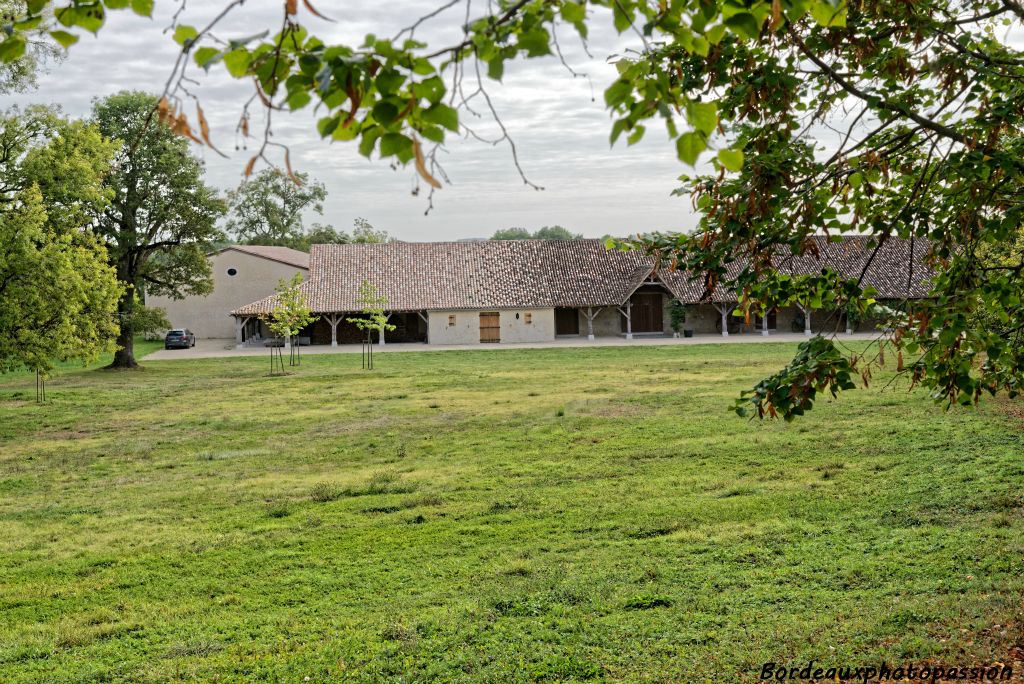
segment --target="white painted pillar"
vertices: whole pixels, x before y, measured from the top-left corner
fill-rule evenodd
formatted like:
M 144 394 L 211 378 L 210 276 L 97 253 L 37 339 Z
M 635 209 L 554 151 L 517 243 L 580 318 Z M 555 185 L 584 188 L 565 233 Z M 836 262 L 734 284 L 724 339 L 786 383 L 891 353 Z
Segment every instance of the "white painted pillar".
M 328 322 L 331 327 L 331 347 L 338 347 L 336 331 L 338 325 L 340 321 L 340 315 L 334 314 L 328 318 Z
M 290 336 L 285 336 L 284 344 L 284 348 L 286 349 L 290 349 L 291 347 L 291 340 Z
M 811 323 L 811 312 L 810 308 L 806 308 L 802 306 L 799 306 L 804 314 L 805 323 L 804 332 L 805 336 L 812 336 Z
M 425 341 L 428 345 L 430 343 L 429 338 L 429 312 L 424 313 L 418 311 L 417 314 L 420 319 L 424 322 L 426 326 Z
M 591 307 L 587 307 L 586 317 L 587 319 L 587 339 L 592 342 L 595 338 L 593 328 L 593 323 L 594 315 Z
M 719 310 L 721 314 L 722 332 L 722 337 L 729 337 L 728 326 L 728 313 L 729 309 L 728 306 L 723 305 Z
M 383 327 L 379 332 L 379 346 L 385 346 L 385 330 Z M 390 320 L 391 314 L 386 315 L 385 323 Z
M 239 317 L 235 317 L 235 336 L 236 346 L 241 347 L 244 341 L 243 338 L 243 328 L 246 320 Z
M 626 340 L 632 340 L 633 338 L 631 324 L 631 300 L 627 300 L 626 307 L 626 317 L 627 327 Z
M 769 336 L 769 327 L 768 316 L 769 312 L 766 310 L 762 317 L 762 330 L 761 334 L 766 337 Z

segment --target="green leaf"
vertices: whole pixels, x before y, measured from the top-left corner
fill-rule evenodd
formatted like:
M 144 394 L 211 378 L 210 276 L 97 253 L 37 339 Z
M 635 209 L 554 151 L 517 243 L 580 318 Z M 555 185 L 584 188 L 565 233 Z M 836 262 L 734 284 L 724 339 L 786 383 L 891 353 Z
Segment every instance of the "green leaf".
M 677 138 L 677 154 L 679 159 L 688 165 L 694 166 L 700 154 L 706 147 L 706 143 L 703 137 L 699 133 L 693 132 L 686 132 Z
M 387 133 L 380 138 L 380 157 L 397 156 L 401 157 L 402 152 L 412 152 L 412 140 L 406 136 L 398 133 Z
M 863 175 L 859 172 L 854 172 L 848 177 L 848 181 L 849 185 L 853 188 L 857 188 L 861 186 L 863 182 Z
M 295 110 L 300 109 L 308 104 L 311 100 L 311 96 L 307 90 L 298 90 L 297 91 L 290 93 L 287 99 L 287 103 L 291 110 Z
M 458 132 L 458 115 L 456 110 L 449 106 L 444 104 L 438 103 L 428 109 L 423 111 L 421 115 L 422 120 L 429 123 L 437 124 L 454 132 Z
M 405 81 L 405 77 L 397 71 L 391 70 L 386 70 L 379 73 L 376 78 L 376 85 L 379 92 L 383 95 L 389 95 L 397 93 Z
M 754 15 L 746 12 L 742 12 L 732 16 L 725 20 L 725 24 L 740 36 L 749 39 L 756 39 L 760 33 L 760 25 Z
M 551 51 L 549 46 L 550 42 L 550 36 L 546 30 L 542 28 L 536 28 L 519 35 L 518 44 L 519 49 L 524 50 L 528 57 L 536 57 L 548 55 Z
M 324 117 L 319 120 L 317 124 L 318 131 L 322 137 L 326 137 L 332 134 L 339 125 L 341 120 L 340 116 L 331 116 L 329 117 Z
M 233 77 L 238 78 L 246 75 L 250 62 L 250 55 L 248 51 L 244 49 L 234 49 L 224 54 L 224 63 L 228 71 Z
M 193 58 L 197 65 L 206 69 L 219 58 L 221 53 L 218 49 L 209 46 L 205 46 L 197 49 L 194 54 Z
M 70 48 L 74 44 L 79 41 L 79 36 L 70 33 L 62 30 L 55 30 L 50 32 L 50 36 L 66 49 Z
M 627 136 L 627 144 L 631 146 L 639 142 L 643 137 L 645 133 L 645 127 L 641 125 L 637 125 L 635 129 Z
M 690 102 L 687 106 L 687 116 L 689 121 L 692 126 L 706 135 L 710 135 L 715 129 L 718 123 L 717 104 L 713 102 Z
M 706 31 L 705 35 L 710 44 L 718 45 L 724 36 L 727 27 L 723 24 L 717 24 Z
M 395 105 L 387 101 L 380 101 L 372 109 L 373 119 L 378 123 L 385 126 L 395 121 L 398 115 L 399 111 Z
M 151 17 L 153 12 L 154 0 L 131 0 L 131 9 L 137 14 L 142 16 Z
M 574 2 L 565 2 L 561 9 L 561 16 L 566 22 L 573 23 L 584 21 L 586 17 L 586 10 L 584 6 Z
M 726 169 L 730 171 L 736 172 L 742 169 L 744 161 L 744 154 L 742 150 L 735 150 L 723 149 L 718 151 L 717 158 Z
M 363 133 L 358 148 L 361 155 L 369 158 L 374 150 L 376 142 L 384 130 L 378 126 L 373 126 L 363 131 Z
M 487 68 L 488 77 L 494 80 L 501 81 L 503 76 L 504 66 L 504 61 L 499 57 L 494 57 L 488 64 L 488 70 Z
M 811 15 L 818 24 L 824 27 L 846 27 L 847 11 L 846 1 L 842 1 L 835 5 L 825 0 L 817 0 L 811 7 Z
M 25 54 L 26 44 L 24 37 L 20 34 L 15 34 L 8 37 L 0 43 L 0 62 L 9 63 L 17 60 Z
M 625 11 L 621 3 L 615 1 L 613 8 L 613 21 L 615 29 L 620 33 L 622 33 L 629 29 L 632 24 L 631 17 Z
M 178 25 L 174 31 L 173 38 L 178 44 L 183 45 L 195 39 L 198 34 L 197 28 L 187 25 Z
M 443 128 L 436 126 L 422 126 L 419 130 L 423 137 L 434 142 L 440 143 L 444 142 L 445 134 Z
M 607 107 L 614 107 L 624 102 L 631 94 L 633 90 L 633 86 L 631 82 L 619 79 L 607 88 L 604 95 L 605 100 Z
M 433 104 L 440 102 L 446 91 L 446 87 L 443 80 L 440 77 L 434 76 L 415 84 L 414 91 L 417 96 L 426 99 Z

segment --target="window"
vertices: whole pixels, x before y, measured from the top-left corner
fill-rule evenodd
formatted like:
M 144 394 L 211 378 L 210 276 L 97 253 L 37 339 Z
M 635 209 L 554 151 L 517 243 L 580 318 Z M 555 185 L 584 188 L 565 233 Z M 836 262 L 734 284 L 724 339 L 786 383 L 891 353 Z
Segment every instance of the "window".
M 456 322 L 456 315 L 451 313 L 448 317 L 448 325 L 451 326 L 455 326 Z
M 529 324 L 528 325 L 532 323 L 532 313 L 526 313 L 524 314 L 525 324 Z
M 237 270 L 236 269 L 232 267 L 227 269 L 227 273 L 228 275 L 233 277 L 237 274 Z

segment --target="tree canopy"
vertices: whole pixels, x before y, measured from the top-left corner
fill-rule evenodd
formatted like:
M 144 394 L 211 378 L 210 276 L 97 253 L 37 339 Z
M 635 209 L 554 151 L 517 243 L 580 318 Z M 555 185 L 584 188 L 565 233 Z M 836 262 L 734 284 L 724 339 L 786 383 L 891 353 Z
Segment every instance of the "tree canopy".
M 0 94 L 23 92 L 34 88 L 39 70 L 48 62 L 59 60 L 63 52 L 59 45 L 48 38 L 42 24 L 33 27 L 22 23 L 23 44 L 13 43 L 6 49 L 14 51 L 0 56 Z M 6 25 L 15 21 L 26 9 L 26 0 L 0 0 L 0 25 Z
M 556 240 L 571 240 L 582 239 L 582 235 L 573 233 L 561 226 L 556 225 L 552 226 L 544 226 L 531 234 L 526 228 L 518 227 L 497 230 L 490 238 L 492 240 L 514 240 L 533 239 Z
M 114 192 L 109 207 L 102 213 L 95 230 L 107 247 L 110 260 L 125 288 L 119 304 L 120 333 L 113 366 L 124 368 L 134 367 L 133 338 L 137 330 L 135 316 L 139 293 L 168 295 L 173 298 L 207 293 L 211 290 L 210 267 L 205 255 L 213 241 L 223 236 L 216 224 L 226 208 L 215 190 L 204 183 L 202 165 L 189 151 L 188 142 L 159 121 L 147 121 L 158 99 L 150 95 L 137 92 L 123 92 L 96 102 L 92 120 L 107 138 L 124 141 L 106 185 Z
M 927 242 L 929 262 L 937 272 L 928 298 L 896 305 L 889 341 L 909 356 L 902 373 L 931 390 L 937 401 L 970 405 L 987 393 L 1019 394 L 1024 378 L 1024 261 L 992 261 L 987 252 L 1014 240 L 1022 220 L 1024 51 L 1002 36 L 1024 23 L 1024 4 L 1013 0 L 964 0 L 958 3 L 819 0 L 680 0 L 502 0 L 482 15 L 465 17 L 469 3 L 450 2 L 392 36 L 369 34 L 360 45 L 328 43 L 311 34 L 301 22 L 318 13 L 314 3 L 283 0 L 281 30 L 225 42 L 216 35 L 239 2 L 225 3 L 225 12 L 207 27 L 178 23 L 173 33 L 182 50 L 157 114 L 180 133 L 210 144 L 208 128 L 199 108 L 189 122 L 186 71 L 196 65 L 252 82 L 267 125 L 247 170 L 261 159 L 291 168 L 286 149 L 268 136 L 274 111 L 317 105 L 319 134 L 327 139 L 354 142 L 361 153 L 411 167 L 432 196 L 446 178 L 436 153 L 452 133 L 472 134 L 465 112 L 476 106 L 501 121 L 486 90 L 510 61 L 560 54 L 558 30 L 585 40 L 596 24 L 609 24 L 635 44 L 614 58 L 618 76 L 603 92 L 612 117 L 610 141 L 638 142 L 652 121 L 664 124 L 680 161 L 699 169 L 677 191 L 701 216 L 697 231 L 688 235 L 649 234 L 624 246 L 647 251 L 702 280 L 708 292 L 727 286 L 739 293 L 741 316 L 800 300 L 845 311 L 864 311 L 874 298 L 860 281 L 828 271 L 809 277 L 780 277 L 778 255 L 813 251 L 812 234 L 865 233 L 874 249 L 895 238 Z M 805 343 L 791 365 L 763 383 L 736 409 L 791 418 L 810 408 L 817 392 L 845 390 L 869 378 L 868 358 L 842 354 L 825 338 Z M 86 6 L 66 0 L 30 0 L 25 14 L 0 41 L 0 60 L 23 55 L 28 27 L 36 27 L 53 8 L 61 26 L 49 35 L 64 45 L 101 27 L 105 9 L 131 8 L 147 14 L 152 3 L 108 0 Z M 463 25 L 460 37 L 448 44 L 428 45 L 416 36 L 423 22 L 447 20 Z M 995 330 L 975 323 L 981 306 L 1005 322 Z M 240 127 L 247 133 L 250 110 L 244 106 Z M 516 149 L 502 126 L 516 165 Z
M 103 140 L 94 127 L 62 120 L 51 110 L 36 107 L 24 113 L 14 110 L 0 117 L 0 373 L 27 366 L 45 378 L 58 360 L 93 360 L 102 352 L 112 350 L 117 328 L 114 312 L 121 290 L 113 269 L 107 264 L 106 251 L 88 228 L 110 198 L 102 183 L 118 145 Z
M 307 234 L 303 222 L 305 214 L 309 211 L 321 216 L 323 212 L 323 202 L 327 195 L 324 184 L 303 174 L 297 174 L 292 178 L 277 169 L 265 169 L 250 180 L 246 180 L 228 194 L 229 212 L 225 230 L 242 244 L 286 246 L 299 249 L 308 248 Z

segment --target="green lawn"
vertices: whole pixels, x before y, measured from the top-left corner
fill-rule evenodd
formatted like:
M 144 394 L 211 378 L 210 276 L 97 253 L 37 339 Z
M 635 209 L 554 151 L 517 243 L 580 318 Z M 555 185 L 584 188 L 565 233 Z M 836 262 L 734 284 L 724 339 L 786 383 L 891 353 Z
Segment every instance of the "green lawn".
M 736 393 L 790 358 L 794 347 L 775 344 L 381 354 L 376 372 L 360 372 L 358 355 L 309 355 L 290 377 L 267 377 L 265 358 L 150 362 L 140 372 L 77 371 L 50 382 L 51 405 L 36 406 L 31 378 L 0 379 L 0 682 L 327 681 L 755 681 L 763 662 L 868 665 L 881 659 L 958 664 L 1004 660 L 1018 630 L 1024 575 L 1022 423 L 1001 403 L 946 414 L 919 392 L 880 389 L 886 375 L 791 424 L 747 422 L 725 410 Z

